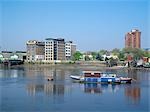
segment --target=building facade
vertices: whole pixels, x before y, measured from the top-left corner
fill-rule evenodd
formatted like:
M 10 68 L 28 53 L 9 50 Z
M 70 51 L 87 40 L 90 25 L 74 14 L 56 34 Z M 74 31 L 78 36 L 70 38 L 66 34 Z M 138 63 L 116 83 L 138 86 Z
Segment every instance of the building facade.
M 135 29 L 133 30 L 130 31 L 132 32 L 128 32 L 125 36 L 125 48 L 141 48 L 141 32 L 139 30 Z
M 72 41 L 69 41 L 65 42 L 65 52 L 66 60 L 71 60 L 73 56 L 73 55 L 76 51 L 76 47 L 75 43 L 74 45 Z
M 37 61 L 44 60 L 45 47 L 45 43 L 44 42 L 40 42 L 35 40 L 29 40 L 29 42 L 28 40 L 26 44 L 27 46 L 27 61 Z
M 13 51 L 15 52 L 11 51 L 1 51 L 0 55 L 0 59 L 1 61 L 6 60 L 22 60 L 22 61 L 26 60 L 26 51 Z
M 45 61 L 49 61 L 60 60 L 65 60 L 66 59 L 65 56 L 65 40 L 61 38 L 56 39 L 52 38 L 47 38 L 45 42 Z

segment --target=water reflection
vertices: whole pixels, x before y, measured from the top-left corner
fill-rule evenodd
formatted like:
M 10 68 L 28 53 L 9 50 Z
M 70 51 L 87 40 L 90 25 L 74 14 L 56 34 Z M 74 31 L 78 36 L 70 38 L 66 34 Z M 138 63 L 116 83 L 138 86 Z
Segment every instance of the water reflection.
M 40 73 L 44 75 L 43 76 L 41 79 L 40 76 L 38 80 L 38 77 L 34 82 L 27 84 L 27 91 L 29 95 L 34 96 L 39 93 L 43 92 L 47 95 L 54 95 L 58 96 L 60 95 L 64 95 L 65 87 L 64 83 L 65 81 L 65 74 L 64 70 L 56 70 L 56 68 L 53 69 L 43 68 Z M 47 78 L 51 76 L 52 78 L 53 76 L 53 81 L 47 81 Z M 33 73 L 30 70 L 29 73 L 27 72 L 29 75 L 30 73 L 31 72 L 32 75 Z
M 120 91 L 122 90 L 120 89 L 124 89 L 124 94 L 126 98 L 127 96 L 127 100 L 130 101 L 135 104 L 138 103 L 139 103 L 141 95 L 141 90 L 139 86 L 126 85 L 110 84 L 92 84 L 89 83 L 81 85 L 79 86 L 83 86 L 84 92 L 84 93 L 93 94 L 99 94 L 112 93 L 116 93 Z M 48 96 L 53 96 L 53 98 L 57 99 L 62 98 L 60 99 L 64 99 L 64 95 L 69 92 L 73 93 L 72 92 L 73 89 L 71 85 L 69 86 L 64 85 L 66 84 L 57 84 L 53 82 L 47 82 L 49 83 L 41 84 L 37 84 L 33 83 L 31 84 L 27 84 L 27 87 L 26 87 L 28 95 L 31 96 L 35 96 L 41 93 L 42 95 L 43 93 Z M 79 92 L 80 90 L 82 88 L 78 89 Z
M 1 69 L 0 72 L 0 78 L 12 78 L 25 77 L 25 72 L 23 68 L 21 69 Z
M 28 95 L 34 96 L 39 93 L 41 93 L 41 92 L 46 94 L 47 95 L 55 95 L 59 96 L 60 95 L 64 95 L 64 91 L 65 89 L 64 85 L 56 84 L 49 83 L 45 84 L 27 84 L 27 91 Z
M 65 98 L 71 97 L 70 98 L 77 96 L 79 93 L 82 100 L 82 95 L 86 97 L 87 99 L 89 94 L 94 94 L 93 96 L 101 95 L 103 96 L 104 94 L 109 96 L 113 95 L 124 96 L 124 97 L 128 102 L 132 102 L 134 104 L 140 104 L 142 100 L 142 96 L 147 97 L 142 94 L 145 94 L 148 90 L 149 86 L 150 74 L 149 72 L 134 70 L 106 70 L 106 72 L 110 72 L 120 74 L 123 76 L 127 76 L 135 79 L 137 81 L 135 81 L 131 84 L 119 84 L 121 85 L 115 84 L 81 84 L 73 83 L 70 78 L 69 79 L 70 74 L 78 74 L 83 70 L 77 69 L 79 68 L 68 69 L 64 67 L 60 68 L 54 67 L 35 67 L 31 66 L 33 67 L 25 67 L 13 69 L 1 69 L 0 71 L 0 80 L 2 84 L 0 86 L 9 84 L 7 87 L 11 86 L 10 87 L 15 87 L 16 90 L 20 90 L 19 85 L 22 84 L 23 89 L 22 88 L 20 89 L 24 90 L 28 93 L 27 94 L 24 92 L 27 97 L 31 96 L 32 98 L 37 97 L 41 95 L 47 98 L 51 97 L 55 98 L 52 100 L 60 102 L 60 98 L 62 102 L 63 101 L 65 96 Z M 47 77 L 50 77 L 48 76 L 52 76 L 54 80 L 52 81 L 47 81 Z M 2 87 L 4 95 L 5 95 L 5 91 L 6 91 L 4 87 Z M 7 89 L 6 87 L 7 91 L 11 90 L 11 88 Z M 6 78 L 6 80 L 1 80 L 1 79 Z M 17 81 L 12 80 L 17 78 Z M 16 84 L 12 85 L 11 84 L 13 83 L 12 82 Z M 24 81 L 23 83 L 21 82 Z M 123 101 L 125 100 L 120 100 Z
M 141 91 L 140 87 L 136 86 L 128 86 L 130 87 L 126 87 L 125 90 L 125 95 L 128 99 L 128 101 L 131 101 L 135 104 L 139 102 L 140 100 L 141 95 Z
M 64 92 L 69 92 L 73 89 L 70 88 L 72 88 L 71 84 L 70 86 L 66 86 L 63 84 L 57 84 L 49 82 L 50 83 L 42 84 L 27 84 L 27 93 L 32 96 L 36 96 L 35 95 L 42 92 L 46 94 L 47 95 L 57 95 L 55 96 L 63 95 L 66 93 Z M 121 85 L 109 84 L 83 84 L 84 88 L 84 92 L 87 93 L 95 94 L 99 93 L 100 94 L 104 94 L 105 92 L 114 93 L 118 91 L 120 86 Z
M 102 93 L 101 86 L 100 88 L 98 84 L 84 84 L 84 92 L 87 93 Z
M 105 92 L 115 92 L 119 89 L 119 85 L 113 84 L 98 84 L 94 83 L 96 84 L 86 83 L 88 84 L 84 84 L 84 92 L 87 93 L 93 93 L 91 94 L 96 93 L 100 93 L 101 94 Z
M 128 101 L 132 101 L 132 103 L 137 104 L 135 103 L 139 103 L 141 95 L 141 90 L 139 86 L 133 86 L 129 84 L 125 85 L 127 84 L 123 85 L 111 84 L 95 84 L 87 83 L 89 84 L 84 84 L 84 92 L 86 93 L 95 94 L 99 93 L 97 94 L 105 94 L 105 92 L 110 93 L 115 93 L 120 91 L 120 89 L 124 88 L 124 95 L 127 97 Z

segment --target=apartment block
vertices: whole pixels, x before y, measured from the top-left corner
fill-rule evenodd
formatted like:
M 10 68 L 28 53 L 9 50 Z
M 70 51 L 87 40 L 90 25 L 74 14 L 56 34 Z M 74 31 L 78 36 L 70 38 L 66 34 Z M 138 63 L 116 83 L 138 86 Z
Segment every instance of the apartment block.
M 44 60 L 45 47 L 45 43 L 44 42 L 40 42 L 35 40 L 29 40 L 29 42 L 28 40 L 26 44 L 27 48 L 27 61 L 35 61 Z
M 69 41 L 65 42 L 65 52 L 66 60 L 68 60 L 72 59 L 73 55 L 76 51 L 76 47 L 75 43 L 74 45 L 72 41 Z
M 65 56 L 65 40 L 61 38 L 56 39 L 52 38 L 47 38 L 45 42 L 45 60 L 48 61 L 61 60 L 65 60 L 66 59 Z
M 128 32 L 125 36 L 125 48 L 141 48 L 141 32 L 139 30 L 135 29 L 133 30 L 130 31 L 132 32 Z

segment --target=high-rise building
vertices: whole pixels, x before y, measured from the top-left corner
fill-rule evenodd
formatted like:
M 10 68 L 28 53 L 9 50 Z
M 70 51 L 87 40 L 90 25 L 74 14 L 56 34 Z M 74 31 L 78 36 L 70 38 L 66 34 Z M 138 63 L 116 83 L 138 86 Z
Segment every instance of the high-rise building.
M 45 42 L 45 60 L 48 61 L 61 60 L 65 60 L 66 59 L 65 56 L 65 40 L 60 38 L 59 39 L 47 38 Z
M 132 32 L 128 32 L 125 36 L 125 48 L 141 48 L 141 32 L 139 30 L 135 29 L 133 30 L 130 31 Z
M 65 43 L 65 52 L 66 60 L 70 60 L 75 52 L 76 52 L 76 47 L 75 43 L 74 45 L 72 41 L 68 41 L 66 42 Z
M 29 42 L 28 40 L 26 44 L 27 46 L 27 61 L 33 61 L 44 60 L 44 45 L 45 47 L 44 42 L 39 42 L 35 40 L 29 40 Z

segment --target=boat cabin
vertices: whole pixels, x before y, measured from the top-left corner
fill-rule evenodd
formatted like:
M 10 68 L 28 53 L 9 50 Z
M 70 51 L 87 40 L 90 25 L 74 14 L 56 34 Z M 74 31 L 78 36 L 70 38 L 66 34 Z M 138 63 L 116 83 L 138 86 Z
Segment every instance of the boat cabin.
M 103 74 L 99 71 L 83 71 L 83 76 L 86 77 L 101 77 L 102 75 Z
M 116 74 L 108 73 L 107 74 L 103 73 L 103 77 L 115 77 L 113 78 L 117 77 Z

